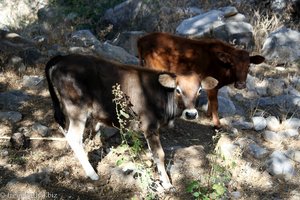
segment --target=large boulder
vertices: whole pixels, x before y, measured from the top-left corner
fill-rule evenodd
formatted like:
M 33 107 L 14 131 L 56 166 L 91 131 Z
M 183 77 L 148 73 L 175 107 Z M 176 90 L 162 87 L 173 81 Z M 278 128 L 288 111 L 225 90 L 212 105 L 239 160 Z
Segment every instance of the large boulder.
M 84 53 L 97 55 L 105 57 L 105 58 L 115 60 L 123 63 L 130 64 L 136 64 L 138 63 L 138 59 L 134 56 L 130 54 L 125 50 L 121 47 L 113 45 L 108 42 L 101 42 L 95 37 L 91 31 L 87 30 L 80 30 L 72 33 L 71 36 L 67 42 L 70 46 L 71 46 L 69 51 L 72 53 Z
M 235 7 L 226 7 L 219 9 L 210 11 L 182 21 L 176 29 L 177 34 L 188 37 L 192 38 L 211 37 L 220 39 L 234 44 L 242 47 L 248 50 L 252 50 L 254 46 L 253 29 L 251 25 L 246 22 L 245 16 L 239 13 Z
M 273 60 L 281 62 L 291 62 L 300 59 L 300 32 L 284 27 L 271 33 L 266 40 L 263 45 L 262 52 L 266 59 L 269 60 Z

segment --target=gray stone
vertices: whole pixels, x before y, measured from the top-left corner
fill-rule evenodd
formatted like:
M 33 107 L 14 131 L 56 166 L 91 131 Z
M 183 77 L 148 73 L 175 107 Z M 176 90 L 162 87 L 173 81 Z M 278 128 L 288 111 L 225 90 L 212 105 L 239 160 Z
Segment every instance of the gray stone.
M 262 52 L 266 59 L 269 60 L 276 60 L 282 63 L 287 62 L 292 62 L 300 58 L 300 32 L 283 27 L 278 30 L 271 33 L 265 41 L 263 45 Z
M 74 46 L 89 47 L 95 45 L 101 45 L 101 42 L 94 36 L 90 30 L 80 30 L 72 33 L 68 42 L 70 43 L 70 45 Z
M 23 75 L 23 86 L 26 87 L 31 88 L 35 88 L 39 86 L 40 84 L 44 79 L 43 77 L 37 76 L 29 76 L 25 75 L 24 77 Z
M 272 174 L 275 175 L 283 175 L 287 178 L 290 178 L 294 176 L 295 174 L 295 170 L 292 161 L 285 156 L 283 152 L 279 151 L 274 151 L 271 155 L 267 162 L 267 166 L 268 166 L 267 170 Z
M 272 131 L 267 131 L 267 130 L 262 133 L 264 134 L 262 134 L 264 139 L 269 142 L 273 143 L 277 143 L 282 141 L 283 139 L 283 135 L 277 133 Z
M 257 116 L 259 117 L 252 117 L 253 127 L 254 125 L 254 130 L 259 131 L 265 129 L 267 125 L 266 119 L 263 117 Z
M 289 150 L 284 154 L 287 156 L 291 159 L 295 161 L 300 163 L 300 151 L 298 150 Z
M 300 126 L 300 119 L 296 118 L 290 118 L 282 122 L 282 125 L 284 129 L 298 129 Z
M 233 126 L 239 129 L 246 130 L 248 130 L 253 129 L 254 125 L 253 127 L 253 123 L 244 121 L 243 120 L 239 120 L 234 122 L 233 121 L 232 126 Z
M 253 143 L 249 145 L 249 149 L 250 155 L 251 153 L 254 157 L 259 159 L 262 158 L 268 154 L 268 150 L 262 147 L 261 147 L 255 143 Z
M 289 111 L 291 110 L 298 109 L 300 108 L 300 97 L 293 95 L 279 95 L 281 96 L 270 97 L 266 97 L 260 98 L 256 101 L 252 102 L 257 106 L 261 106 L 264 107 L 278 105 L 282 108 L 284 108 Z
M 280 128 L 280 121 L 274 116 L 270 116 L 266 118 L 267 126 L 268 129 L 272 131 L 276 131 L 275 132 L 279 130 Z
M 9 153 L 7 149 L 2 149 L 0 152 L 0 156 L 3 157 L 9 156 L 8 155 Z
M 117 46 L 112 45 L 107 42 L 102 43 L 104 44 L 95 47 L 96 53 L 107 58 L 112 59 L 118 61 L 122 63 L 129 64 L 138 64 L 139 62 L 138 58 L 130 54 L 122 48 Z
M 24 72 L 26 70 L 26 66 L 25 66 L 22 58 L 18 56 L 13 56 L 9 59 L 8 64 L 9 66 L 13 68 L 18 70 L 20 72 Z
M 0 121 L 7 121 L 15 123 L 21 121 L 22 119 L 22 114 L 18 112 L 14 111 L 9 111 L 5 112 L 0 112 Z
M 32 131 L 37 133 L 43 137 L 47 137 L 49 134 L 49 128 L 45 126 L 38 123 L 34 123 L 36 124 L 33 124 L 32 129 Z
M 243 49 L 252 50 L 255 44 L 254 45 L 253 31 L 253 27 L 248 23 L 244 22 L 228 21 L 228 22 L 215 28 L 213 32 L 213 36 L 216 38 L 223 40 L 229 43 L 229 42 L 239 46 L 243 48 Z
M 138 56 L 137 43 L 138 38 L 139 38 L 147 33 L 143 31 L 125 31 L 127 32 L 123 32 L 113 41 L 113 45 L 119 46 L 123 48 L 128 52 L 133 55 Z
M 180 35 L 191 36 L 196 37 L 200 37 L 207 33 L 214 28 L 224 24 L 222 20 L 223 16 L 223 12 L 219 10 L 211 10 L 211 11 L 182 21 L 178 27 L 176 28 L 176 32 Z
M 282 134 L 284 138 L 285 137 L 288 138 L 298 136 L 299 134 L 297 129 L 284 129 L 286 130 L 279 131 L 278 134 Z
M 6 92 L 0 93 L 0 109 L 5 110 L 18 110 L 30 97 L 25 93 L 21 91 L 10 91 Z
M 268 86 L 267 93 L 271 96 L 275 96 L 282 95 L 284 91 L 285 85 L 285 84 L 282 80 L 276 79 L 272 79 L 272 78 L 268 80 Z
M 233 191 L 235 192 L 231 192 L 231 198 L 233 199 L 237 199 L 235 200 L 241 199 L 242 196 L 240 192 L 238 191 Z

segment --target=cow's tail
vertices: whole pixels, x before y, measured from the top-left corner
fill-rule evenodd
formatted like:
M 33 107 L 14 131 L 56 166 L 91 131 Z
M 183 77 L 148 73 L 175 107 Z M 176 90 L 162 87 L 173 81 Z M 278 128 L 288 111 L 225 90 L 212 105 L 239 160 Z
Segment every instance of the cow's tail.
M 54 88 L 51 78 L 51 72 L 52 67 L 58 63 L 58 62 L 64 57 L 59 55 L 54 57 L 46 64 L 45 72 L 46 76 L 46 78 L 48 83 L 48 87 L 50 95 L 52 100 L 54 112 L 54 117 L 57 123 L 64 129 L 66 124 L 65 116 L 61 108 L 60 102 L 58 98 L 58 96 Z

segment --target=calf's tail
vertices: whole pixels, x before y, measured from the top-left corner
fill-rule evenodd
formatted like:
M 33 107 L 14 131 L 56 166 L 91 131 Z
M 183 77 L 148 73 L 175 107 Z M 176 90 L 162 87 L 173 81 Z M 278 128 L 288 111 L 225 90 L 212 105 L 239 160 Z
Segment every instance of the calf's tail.
M 61 108 L 60 102 L 58 98 L 57 94 L 54 88 L 51 78 L 51 71 L 52 67 L 62 60 L 63 56 L 59 55 L 54 57 L 46 64 L 45 70 L 46 78 L 47 79 L 49 92 L 52 100 L 54 112 L 54 117 L 56 122 L 64 129 L 66 124 L 65 116 Z

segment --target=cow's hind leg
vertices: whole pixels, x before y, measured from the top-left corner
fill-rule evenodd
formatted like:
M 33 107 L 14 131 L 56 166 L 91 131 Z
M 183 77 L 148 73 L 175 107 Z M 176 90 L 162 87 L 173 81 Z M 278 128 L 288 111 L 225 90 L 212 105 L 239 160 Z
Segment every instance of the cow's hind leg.
M 87 118 L 87 116 L 83 116 L 79 117 L 77 115 L 76 120 L 72 119 L 70 119 L 69 128 L 67 134 L 66 133 L 66 138 L 68 142 L 85 171 L 86 175 L 92 179 L 93 180 L 97 180 L 100 178 L 99 177 L 93 168 L 88 159 L 87 155 L 84 150 L 83 146 L 83 142 L 82 142 L 85 125 Z
M 161 183 L 164 189 L 169 190 L 167 189 L 173 188 L 172 183 L 171 185 L 170 180 L 166 171 L 164 163 L 164 159 L 165 155 L 161 144 L 158 132 L 153 131 L 149 131 L 145 133 L 145 137 L 147 141 L 149 149 L 151 150 L 154 161 L 157 167 L 160 178 Z

